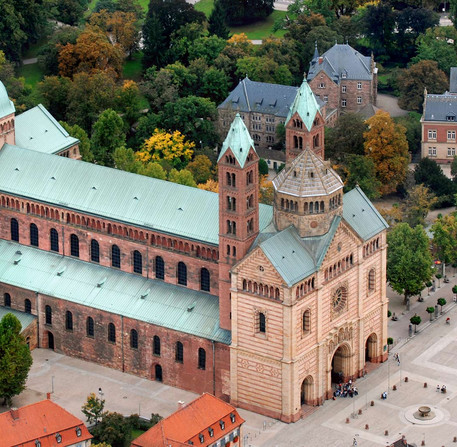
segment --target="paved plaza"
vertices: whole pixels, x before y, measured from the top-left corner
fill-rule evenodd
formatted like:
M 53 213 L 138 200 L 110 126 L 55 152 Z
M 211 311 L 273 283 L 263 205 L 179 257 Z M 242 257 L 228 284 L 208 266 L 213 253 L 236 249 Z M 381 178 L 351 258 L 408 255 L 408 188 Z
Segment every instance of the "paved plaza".
M 457 435 L 457 317 L 457 308 L 453 302 L 451 289 L 457 278 L 450 275 L 451 282 L 440 287 L 429 295 L 424 294 L 425 302 L 412 301 L 410 312 L 406 312 L 399 296 L 389 290 L 390 308 L 399 317 L 399 321 L 389 321 L 389 334 L 395 341 L 389 361 L 381 365 L 356 382 L 360 396 L 328 401 L 305 419 L 290 425 L 250 412 L 240 410 L 241 415 L 247 420 L 244 426 L 245 445 L 254 447 L 297 446 L 352 446 L 355 437 L 358 446 L 386 446 L 404 434 L 408 441 L 420 445 L 424 439 L 427 446 L 454 446 L 453 438 Z M 34 362 L 30 373 L 26 391 L 14 399 L 14 406 L 20 406 L 43 399 L 49 391 L 54 401 L 82 419 L 81 406 L 90 392 L 97 392 L 101 388 L 107 409 L 125 414 L 137 413 L 148 418 L 152 412 L 166 416 L 178 409 L 178 401 L 188 402 L 195 398 L 195 394 L 77 359 L 64 356 L 46 349 L 38 349 L 33 352 Z M 431 323 L 424 308 L 434 305 L 438 297 L 445 297 L 449 304 L 444 307 L 445 313 Z M 422 405 L 429 405 L 435 414 L 435 418 L 429 421 L 414 420 L 411 415 Z M 423 322 L 418 333 L 409 339 L 408 332 L 409 318 L 416 313 L 421 315 Z M 436 385 L 446 385 L 447 393 L 436 392 Z M 388 398 L 382 401 L 381 396 L 382 391 L 388 391 Z M 400 355 L 400 365 L 393 358 L 394 352 Z M 447 317 L 451 318 L 451 325 L 444 324 Z M 391 390 L 394 384 L 398 390 Z

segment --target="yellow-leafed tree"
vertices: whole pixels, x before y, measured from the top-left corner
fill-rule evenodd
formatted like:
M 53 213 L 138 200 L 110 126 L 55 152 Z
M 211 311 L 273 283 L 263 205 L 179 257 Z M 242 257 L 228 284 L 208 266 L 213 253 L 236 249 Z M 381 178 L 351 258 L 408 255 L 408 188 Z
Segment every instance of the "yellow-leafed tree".
M 380 110 L 373 116 L 366 121 L 370 129 L 364 133 L 364 147 L 366 156 L 373 160 L 376 170 L 376 176 L 381 184 L 379 191 L 381 195 L 388 194 L 395 191 L 398 185 L 402 183 L 406 176 L 409 159 L 408 144 L 406 137 L 406 127 L 395 123 L 387 112 Z
M 150 161 L 154 161 L 158 162 L 165 161 L 175 168 L 179 170 L 185 167 L 191 159 L 193 154 L 195 145 L 193 142 L 185 141 L 185 136 L 178 131 L 171 133 L 163 131 L 164 130 L 155 129 L 153 134 L 150 138 L 146 140 L 141 151 L 137 152 L 135 157 L 144 164 Z

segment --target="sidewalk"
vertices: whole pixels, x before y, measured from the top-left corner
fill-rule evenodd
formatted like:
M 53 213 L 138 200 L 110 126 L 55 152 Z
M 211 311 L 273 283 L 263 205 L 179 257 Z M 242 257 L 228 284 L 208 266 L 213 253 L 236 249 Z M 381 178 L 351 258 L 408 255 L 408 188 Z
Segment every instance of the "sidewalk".
M 409 333 L 410 318 L 416 314 L 420 316 L 422 321 L 417 327 L 417 334 L 423 331 L 432 324 L 445 324 L 445 318 L 442 317 L 457 305 L 453 301 L 452 287 L 457 284 L 457 277 L 453 269 L 449 266 L 447 276 L 451 282 L 445 284 L 442 278 L 440 281 L 440 287 L 438 287 L 438 279 L 435 280 L 436 286 L 436 291 L 428 293 L 427 287 L 422 293 L 423 302 L 417 301 L 417 296 L 410 297 L 410 310 L 406 312 L 406 307 L 403 303 L 404 297 L 399 295 L 388 286 L 387 289 L 387 295 L 389 299 L 389 310 L 398 317 L 398 321 L 388 320 L 388 336 L 394 338 L 394 343 L 391 348 L 398 348 L 410 340 Z M 436 319 L 433 313 L 433 321 L 430 323 L 430 316 L 426 311 L 426 307 L 435 307 L 438 298 L 445 298 L 447 303 L 443 308 L 443 314 L 439 313 L 442 307 L 438 306 L 439 315 Z M 451 320 L 451 325 L 456 325 L 457 323 Z M 414 325 L 412 337 L 414 337 Z

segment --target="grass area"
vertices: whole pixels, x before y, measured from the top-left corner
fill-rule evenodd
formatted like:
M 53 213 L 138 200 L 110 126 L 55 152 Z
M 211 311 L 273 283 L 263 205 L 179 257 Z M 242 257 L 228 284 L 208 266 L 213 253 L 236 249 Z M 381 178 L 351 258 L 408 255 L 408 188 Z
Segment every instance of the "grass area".
M 196 10 L 205 13 L 206 17 L 208 18 L 212 11 L 214 6 L 214 0 L 200 0 L 194 6 Z
M 132 436 L 132 440 L 135 439 L 144 433 L 145 433 L 145 431 L 138 429 L 132 429 L 131 436 Z
M 46 36 L 44 36 L 35 43 L 30 46 L 24 54 L 23 59 L 27 59 L 37 57 L 39 52 L 44 45 L 48 42 L 49 38 Z
M 27 85 L 31 86 L 34 89 L 35 85 L 43 79 L 43 72 L 39 64 L 35 62 L 35 64 L 24 65 L 20 67 L 19 72 L 19 76 L 24 77 Z
M 124 64 L 123 69 L 123 79 L 129 79 L 133 80 L 137 82 L 141 79 L 142 69 L 142 60 L 143 54 L 140 50 L 140 52 L 134 53 L 131 60 L 127 59 Z
M 275 10 L 265 21 L 258 22 L 248 25 L 233 27 L 230 28 L 231 33 L 234 34 L 245 33 L 249 39 L 254 40 L 262 40 L 272 35 L 277 37 L 281 37 L 285 34 L 285 30 L 278 30 L 277 32 L 273 32 L 273 27 L 276 20 L 286 17 L 287 11 L 279 11 Z

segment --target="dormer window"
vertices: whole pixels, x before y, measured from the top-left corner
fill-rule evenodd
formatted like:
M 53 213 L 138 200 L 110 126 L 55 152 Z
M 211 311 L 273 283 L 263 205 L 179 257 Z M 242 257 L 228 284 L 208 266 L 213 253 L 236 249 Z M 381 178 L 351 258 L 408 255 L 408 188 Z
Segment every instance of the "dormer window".
M 204 442 L 204 435 L 203 434 L 199 434 L 199 438 L 201 444 L 202 443 Z
M 213 437 L 214 435 L 214 430 L 211 428 L 209 428 L 208 431 L 210 437 Z
M 77 427 L 76 430 L 76 435 L 77 437 L 81 437 L 82 432 L 80 427 Z
M 347 78 L 347 74 L 348 73 L 344 72 L 342 74 L 342 79 L 346 79 Z
M 56 435 L 56 439 L 57 443 L 61 443 L 62 442 L 62 438 L 60 434 L 58 432 Z
M 230 419 L 232 423 L 234 423 L 236 418 L 235 419 L 235 414 L 233 413 L 230 414 Z
M 219 421 L 219 422 L 221 430 L 224 430 L 225 428 L 225 422 L 222 420 Z
M 455 115 L 450 115 L 452 114 L 448 115 L 447 114 L 446 119 L 448 121 L 455 121 Z

